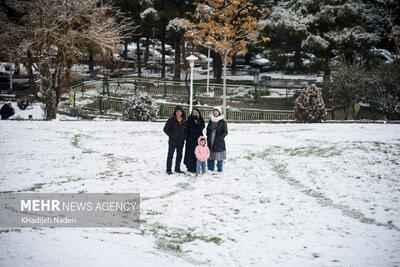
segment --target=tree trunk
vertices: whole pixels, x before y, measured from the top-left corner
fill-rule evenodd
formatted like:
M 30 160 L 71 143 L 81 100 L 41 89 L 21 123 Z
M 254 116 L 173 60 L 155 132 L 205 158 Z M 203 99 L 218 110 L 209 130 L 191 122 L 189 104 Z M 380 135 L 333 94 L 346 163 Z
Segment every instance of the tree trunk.
M 223 113 L 226 118 L 226 76 L 227 60 L 227 56 L 225 55 L 223 55 L 224 60 L 223 75 Z
M 72 60 L 68 60 L 67 63 L 65 74 L 65 80 L 68 85 L 72 80 L 72 69 L 71 71 L 73 63 Z
M 106 92 L 107 96 L 110 96 L 109 83 L 109 76 L 108 69 L 105 67 L 103 75 L 103 77 L 105 85 Z
M 20 63 L 19 62 L 15 62 L 14 75 L 20 75 Z
M 344 52 L 344 56 L 346 64 L 349 65 L 353 64 L 354 60 L 353 51 L 349 50 L 347 50 Z
M 190 86 L 188 80 L 189 72 L 186 71 L 185 74 L 185 85 L 187 92 L 187 103 L 190 104 Z
M 124 43 L 124 47 L 123 56 L 124 60 L 127 60 L 128 58 L 128 42 L 126 39 Z
M 57 106 L 60 99 L 61 93 L 57 89 L 57 84 L 59 84 L 58 79 L 59 75 L 58 74 L 60 70 L 60 66 L 56 65 L 53 75 L 50 70 L 50 65 L 48 61 L 44 60 L 44 61 L 40 62 L 39 66 L 38 66 L 41 77 L 41 84 L 42 88 L 41 93 L 41 98 L 40 100 L 43 104 L 46 120 L 50 120 L 55 119 L 58 110 Z
M 348 113 L 350 113 L 349 109 L 350 108 L 345 106 L 344 108 L 345 116 L 345 120 L 349 120 L 350 118 L 350 114 Z
M 176 80 L 180 80 L 181 73 L 181 69 L 180 60 L 181 62 L 180 53 L 181 39 L 179 38 L 176 39 L 175 47 L 175 51 L 174 68 L 174 79 Z
M 92 73 L 94 70 L 94 63 L 93 54 L 93 50 L 91 49 L 89 49 L 89 63 L 88 61 L 89 65 L 89 71 Z
M 214 78 L 219 82 L 221 81 L 222 71 L 222 63 L 221 56 L 217 53 L 214 52 L 212 53 L 213 57 L 213 66 Z
M 147 63 L 149 60 L 149 43 L 150 41 L 148 36 L 146 36 L 145 47 L 144 62 L 145 63 Z M 154 51 L 153 52 L 154 54 Z
M 330 80 L 330 75 L 331 71 L 330 66 L 330 60 L 329 56 L 326 56 L 324 61 L 324 65 L 323 69 L 324 67 L 323 84 L 324 86 L 328 84 Z
M 165 73 L 166 75 L 165 66 L 166 68 L 165 63 L 165 30 L 162 30 L 161 35 L 161 44 L 162 52 L 161 50 L 162 56 L 162 61 L 161 78 L 164 79 L 165 77 Z
M 232 74 L 234 75 L 235 74 L 237 69 L 235 56 L 232 57 L 232 62 L 231 66 Z
M 184 60 L 182 61 L 185 62 L 186 55 L 185 46 L 185 42 L 183 39 L 182 46 L 182 53 L 181 51 L 182 57 L 180 57 Z
M 58 106 L 61 99 L 62 94 L 62 90 L 59 86 L 58 88 L 55 88 L 55 97 L 56 97 L 55 101 L 55 105 L 53 107 L 53 118 L 51 119 L 56 119 L 56 116 L 58 112 Z
M 58 66 L 56 65 L 54 69 L 54 73 L 52 75 L 50 74 L 52 80 L 51 81 L 51 85 L 54 89 L 58 87 L 60 83 L 59 76 L 60 78 L 61 71 L 63 67 L 63 64 L 61 64 Z M 41 75 L 44 76 L 45 74 L 44 75 L 41 71 Z
M 138 71 L 138 75 L 140 78 L 141 74 L 141 64 L 140 49 L 140 45 L 139 38 L 136 43 L 137 48 L 136 51 L 136 58 Z
M 38 99 L 38 93 L 39 89 L 35 81 L 33 73 L 31 64 L 26 62 L 25 64 L 24 62 L 24 66 L 27 72 L 29 80 L 32 85 L 33 89 L 33 94 L 35 99 Z
M 302 66 L 301 55 L 301 47 L 296 47 L 294 58 L 294 67 L 296 71 L 297 71 L 301 70 Z

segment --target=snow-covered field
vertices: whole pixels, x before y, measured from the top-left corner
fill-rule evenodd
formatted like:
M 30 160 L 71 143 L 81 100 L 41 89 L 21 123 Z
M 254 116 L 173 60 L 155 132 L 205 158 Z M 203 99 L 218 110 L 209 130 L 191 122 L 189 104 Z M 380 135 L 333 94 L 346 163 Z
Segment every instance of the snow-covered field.
M 198 177 L 187 174 L 165 175 L 165 162 L 167 151 L 167 137 L 162 133 L 163 123 L 140 123 L 115 121 L 1 121 L 0 126 L 0 150 L 2 162 L 0 172 L 0 191 L 45 192 L 137 192 L 141 194 L 141 223 L 139 229 L 121 228 L 42 228 L 0 229 L 0 266 L 189 266 L 193 265 L 236 266 L 400 266 L 400 125 L 366 124 L 229 124 L 229 134 L 226 139 L 228 159 L 223 173 L 211 173 Z

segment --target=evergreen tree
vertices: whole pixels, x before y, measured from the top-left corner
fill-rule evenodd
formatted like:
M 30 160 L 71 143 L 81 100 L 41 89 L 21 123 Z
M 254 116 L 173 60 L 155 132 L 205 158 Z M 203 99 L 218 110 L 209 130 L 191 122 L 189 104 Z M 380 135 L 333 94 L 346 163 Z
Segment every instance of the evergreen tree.
M 365 23 L 367 19 L 367 6 L 360 0 L 288 0 L 279 2 L 273 9 L 270 16 L 264 23 L 266 32 L 273 31 L 278 34 L 280 39 L 294 44 L 288 48 L 296 47 L 295 51 L 303 50 L 311 52 L 324 60 L 323 68 L 324 72 L 324 81 L 327 82 L 330 75 L 330 59 L 332 50 L 336 50 L 345 56 L 347 62 L 352 64 L 353 60 L 354 52 L 369 48 L 380 40 L 378 32 L 365 28 Z
M 360 64 L 355 63 L 349 65 L 343 64 L 336 69 L 332 74 L 331 80 L 328 84 L 329 93 L 333 100 L 333 104 L 336 106 L 339 106 L 343 108 L 347 119 L 351 117 L 354 119 L 354 105 L 360 102 L 365 94 L 365 88 L 367 73 L 363 66 Z
M 398 119 L 400 115 L 400 62 L 396 62 L 389 64 L 382 64 L 376 69 L 370 71 L 368 75 L 366 75 L 366 94 L 365 101 L 369 103 L 372 109 L 377 110 L 384 113 L 386 119 Z

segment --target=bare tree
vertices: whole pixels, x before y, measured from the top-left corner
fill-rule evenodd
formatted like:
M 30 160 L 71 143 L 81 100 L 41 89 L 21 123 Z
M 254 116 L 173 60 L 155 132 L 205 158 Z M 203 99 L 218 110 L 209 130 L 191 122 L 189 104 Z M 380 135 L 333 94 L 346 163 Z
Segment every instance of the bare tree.
M 72 77 L 72 66 L 77 63 L 83 58 L 85 51 L 89 48 L 95 52 L 100 51 L 107 51 L 112 53 L 117 45 L 130 26 L 122 19 L 118 19 L 121 15 L 119 11 L 110 5 L 102 3 L 96 0 L 40 0 L 30 1 L 20 0 L 10 2 L 10 7 L 18 12 L 22 16 L 16 21 L 6 17 L 0 26 L 6 30 L 0 34 L 0 43 L 14 54 L 17 59 L 24 64 L 34 88 L 34 93 L 37 98 L 39 89 L 33 77 L 33 70 L 37 71 L 46 79 L 51 78 L 50 82 L 46 82 L 54 92 L 55 112 L 51 112 L 47 119 L 53 119 L 57 111 L 58 104 Z M 51 65 L 50 72 L 42 67 L 43 63 Z M 42 74 L 41 69 L 46 70 Z

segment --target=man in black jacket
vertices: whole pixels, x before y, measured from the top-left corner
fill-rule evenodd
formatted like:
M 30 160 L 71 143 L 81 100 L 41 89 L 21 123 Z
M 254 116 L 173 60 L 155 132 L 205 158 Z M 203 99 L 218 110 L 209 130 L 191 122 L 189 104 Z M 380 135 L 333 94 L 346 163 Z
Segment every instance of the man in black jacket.
M 4 104 L 1 109 L 0 111 L 1 117 L 2 120 L 6 120 L 7 119 L 13 115 L 15 114 L 15 112 L 13 108 L 12 107 L 11 103 L 10 102 L 5 104 Z
M 184 123 L 186 118 L 185 113 L 181 106 L 176 106 L 173 114 L 171 118 L 169 118 L 164 127 L 164 131 L 169 137 L 169 144 L 167 160 L 167 168 L 166 170 L 168 174 L 172 174 L 172 165 L 173 155 L 176 148 L 177 152 L 175 166 L 175 173 L 184 173 L 180 170 L 180 166 L 182 158 L 182 154 L 185 138 L 186 140 L 185 131 L 185 125 Z

